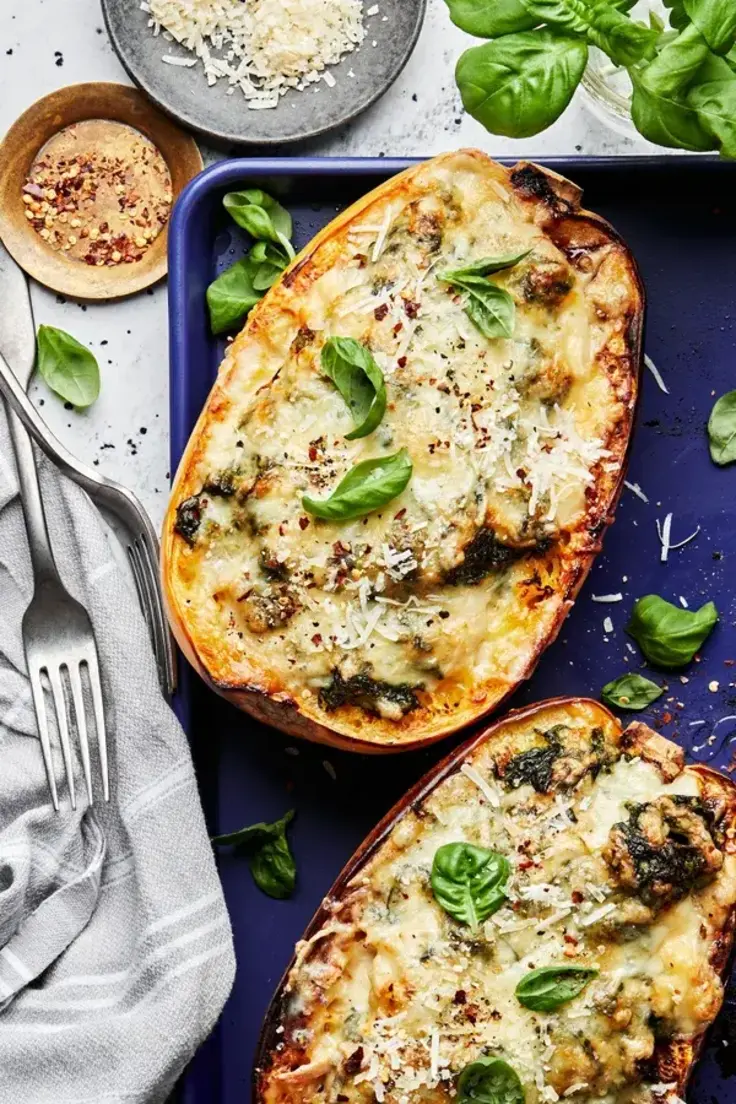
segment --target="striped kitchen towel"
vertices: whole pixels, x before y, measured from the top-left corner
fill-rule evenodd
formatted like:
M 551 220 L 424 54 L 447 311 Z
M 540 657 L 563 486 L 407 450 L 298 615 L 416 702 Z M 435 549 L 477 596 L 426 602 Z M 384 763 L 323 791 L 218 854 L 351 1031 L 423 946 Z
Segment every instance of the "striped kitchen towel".
M 110 745 L 113 800 L 88 809 L 80 763 L 76 762 L 78 809 L 71 811 L 64 782 L 62 812 L 55 814 L 50 804 L 21 643 L 21 618 L 32 592 L 31 569 L 6 421 L 0 402 L 0 1104 L 152 1104 L 166 1099 L 179 1074 L 218 1018 L 234 979 L 234 958 L 230 926 L 205 827 L 187 740 L 159 690 L 156 669 L 139 606 L 97 514 L 83 493 L 46 462 L 42 467 L 42 487 L 56 556 L 67 586 L 89 609 L 98 640 Z M 64 778 L 61 757 L 57 753 L 57 779 Z

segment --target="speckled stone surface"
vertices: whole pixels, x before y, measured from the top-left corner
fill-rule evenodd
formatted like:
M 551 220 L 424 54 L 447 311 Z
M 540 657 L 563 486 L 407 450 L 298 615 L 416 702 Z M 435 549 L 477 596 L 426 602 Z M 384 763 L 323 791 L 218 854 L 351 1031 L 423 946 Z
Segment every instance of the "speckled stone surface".
M 201 66 L 185 67 L 162 63 L 162 55 L 187 59 L 193 56 L 174 42 L 167 42 L 162 35 L 154 37 L 148 25 L 150 17 L 130 0 L 102 0 L 102 8 L 109 35 L 127 72 L 159 106 L 203 136 L 228 141 L 269 144 L 315 136 L 352 119 L 372 103 L 394 82 L 409 58 L 421 28 L 428 0 L 381 0 L 378 5 L 365 4 L 365 11 L 377 5 L 378 11 L 364 19 L 366 37 L 360 48 L 345 55 L 341 62 L 329 69 L 336 83 L 333 89 L 321 80 L 301 92 L 289 91 L 275 109 L 255 110 L 248 108 L 241 93 L 223 78 L 209 88 Z
M 64 300 L 36 286 L 32 290 L 37 322 L 63 327 L 89 346 L 101 362 L 102 392 L 96 404 L 83 414 L 68 410 L 40 383 L 33 385 L 33 395 L 54 430 L 77 455 L 137 490 L 158 526 L 163 515 L 168 486 L 168 356 L 166 291 L 163 285 L 125 301 L 87 306 Z M 494 138 L 463 113 L 453 78 L 454 61 L 471 40 L 450 24 L 444 0 L 428 0 L 427 14 L 418 44 L 407 66 L 387 94 L 352 123 L 324 137 L 279 149 L 282 154 L 345 155 L 430 155 L 463 145 L 477 146 L 496 156 L 607 155 L 652 153 L 654 148 L 639 138 L 630 139 L 600 122 L 579 93 L 566 113 L 546 134 L 523 141 Z M 108 41 L 98 0 L 0 0 L 0 129 L 2 133 L 35 98 L 63 85 L 81 80 L 129 80 Z M 204 150 L 206 161 L 231 152 L 225 147 L 217 152 Z

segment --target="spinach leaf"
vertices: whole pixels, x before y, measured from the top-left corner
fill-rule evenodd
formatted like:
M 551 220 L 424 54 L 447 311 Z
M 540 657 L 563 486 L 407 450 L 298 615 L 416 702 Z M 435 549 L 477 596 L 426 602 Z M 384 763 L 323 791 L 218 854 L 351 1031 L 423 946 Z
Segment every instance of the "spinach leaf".
M 500 1058 L 483 1057 L 465 1067 L 458 1078 L 457 1087 L 456 1104 L 525 1104 L 525 1093 L 518 1074 L 507 1062 Z
M 212 333 L 216 335 L 228 331 L 243 321 L 253 306 L 262 298 L 262 293 L 254 287 L 254 276 L 257 268 L 249 257 L 234 264 L 209 285 L 206 294 Z
M 293 820 L 294 811 L 290 810 L 282 819 L 271 824 L 261 822 L 232 833 L 214 837 L 212 843 L 216 845 L 233 845 L 236 853 L 248 857 L 250 869 L 255 882 L 262 891 L 273 898 L 282 899 L 289 897 L 294 890 L 296 878 L 296 865 L 287 840 L 286 831 L 288 824 Z
M 733 0 L 684 0 L 684 8 L 695 27 L 702 33 L 710 48 L 717 54 L 728 54 L 736 44 L 736 5 Z
M 730 79 L 698 84 L 689 94 L 688 103 L 695 111 L 700 124 L 717 142 L 722 156 L 736 159 L 736 74 L 731 74 Z
M 38 330 L 37 343 L 36 367 L 50 388 L 63 399 L 80 409 L 90 406 L 98 397 L 100 390 L 100 375 L 98 362 L 91 352 L 65 331 L 46 325 L 41 325 Z
M 601 699 L 607 705 L 626 710 L 638 711 L 643 709 L 656 700 L 664 693 L 664 689 L 647 678 L 635 673 L 628 673 L 605 685 L 601 693 Z
M 668 43 L 651 63 L 643 67 L 632 67 L 629 71 L 633 85 L 632 118 L 639 132 L 650 141 L 665 146 L 703 152 L 716 148 L 717 142 L 701 124 L 696 113 L 686 100 L 687 92 L 709 54 L 707 43 L 698 30 L 690 25 L 672 42 Z
M 708 423 L 708 431 L 711 457 L 716 464 L 723 466 L 736 461 L 736 390 L 727 393 L 719 398 L 713 408 Z
M 594 968 L 563 964 L 537 968 L 525 975 L 516 987 L 515 994 L 522 1005 L 531 1010 L 545 1013 L 554 1011 L 580 994 L 590 981 L 599 971 Z
M 236 223 L 245 229 L 257 240 L 270 241 L 281 245 L 291 261 L 295 255 L 290 240 L 292 232 L 292 222 L 290 214 L 271 196 L 259 189 L 249 189 L 226 194 L 223 200 L 223 205 Z
M 323 500 L 316 500 L 306 495 L 301 499 L 304 509 L 318 517 L 330 520 L 347 520 L 366 515 L 385 505 L 403 492 L 411 477 L 413 466 L 407 450 L 402 448 L 398 453 L 385 457 L 371 459 L 360 462 L 348 472 L 328 498 Z
M 515 311 L 515 303 L 510 294 L 481 276 L 468 276 L 461 279 L 453 277 L 447 273 L 439 276 L 439 279 L 450 284 L 453 288 L 466 293 L 466 298 L 463 306 L 466 313 L 479 331 L 488 338 L 511 337 L 514 331 Z
M 431 885 L 436 900 L 449 915 L 474 929 L 502 906 L 507 898 L 505 887 L 510 871 L 508 860 L 501 854 L 472 844 L 460 842 L 444 845 L 435 853 L 431 874 Z
M 488 257 L 480 259 L 467 266 L 461 268 L 446 270 L 437 277 L 445 282 L 454 283 L 460 282 L 469 277 L 484 277 L 496 272 L 513 267 L 519 263 L 531 253 L 531 248 L 521 252 L 493 257 Z
M 675 606 L 656 595 L 647 595 L 635 603 L 627 630 L 640 646 L 648 661 L 665 668 L 681 667 L 690 662 L 718 622 L 718 615 L 714 602 L 709 602 L 696 611 L 687 610 Z
M 567 107 L 582 77 L 588 58 L 588 48 L 585 41 L 573 35 L 566 35 L 550 29 L 539 29 L 504 36 L 486 44 L 469 49 L 461 55 L 456 68 L 456 79 L 465 110 L 492 133 L 517 138 L 533 136 L 550 126 Z
M 658 33 L 650 27 L 632 20 L 606 0 L 523 0 L 525 7 L 541 21 L 567 32 L 585 35 L 589 43 L 604 51 L 616 65 L 627 66 L 654 55 Z
M 451 20 L 462 30 L 476 37 L 485 38 L 495 38 L 512 33 L 529 30 L 539 22 L 535 15 L 531 14 L 520 0 L 445 0 L 449 8 Z
M 281 246 L 268 241 L 259 241 L 253 246 L 248 255 L 252 268 L 253 276 L 252 280 L 254 289 L 258 291 L 264 291 L 270 288 L 289 264 L 290 258 Z
M 345 436 L 349 440 L 365 437 L 375 430 L 383 418 L 386 406 L 386 390 L 383 374 L 369 349 L 353 338 L 331 337 L 322 348 L 321 357 L 322 371 L 333 381 L 349 408 L 356 428 Z

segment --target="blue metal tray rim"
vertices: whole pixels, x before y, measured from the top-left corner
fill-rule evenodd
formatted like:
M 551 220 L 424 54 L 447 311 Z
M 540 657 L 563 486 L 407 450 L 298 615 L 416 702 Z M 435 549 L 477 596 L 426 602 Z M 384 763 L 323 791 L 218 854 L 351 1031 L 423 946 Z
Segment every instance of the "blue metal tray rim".
M 709 483 L 714 474 L 705 467 L 704 455 L 708 453 L 705 444 L 702 411 L 712 403 L 710 387 L 716 381 L 722 390 L 733 386 L 732 372 L 723 379 L 714 380 L 712 371 L 709 375 L 708 358 L 713 347 L 724 362 L 728 350 L 728 363 L 732 364 L 736 355 L 736 310 L 729 313 L 723 302 L 736 303 L 736 282 L 733 278 L 733 265 L 724 268 L 729 254 L 721 260 L 721 267 L 713 266 L 711 257 L 734 240 L 734 233 L 724 236 L 719 226 L 720 234 L 713 234 L 713 227 L 708 222 L 708 232 L 712 237 L 707 237 L 704 228 L 702 240 L 698 239 L 696 229 L 693 236 L 709 259 L 704 285 L 710 294 L 703 298 L 704 307 L 699 304 L 698 297 L 703 291 L 696 281 L 704 274 L 690 278 L 696 297 L 693 306 L 700 306 L 706 317 L 693 326 L 702 349 L 693 345 L 685 320 L 687 313 L 681 304 L 682 296 L 676 277 L 683 283 L 683 277 L 689 275 L 683 269 L 679 245 L 668 245 L 663 239 L 662 248 L 654 251 L 648 250 L 649 241 L 637 223 L 637 231 L 641 231 L 642 250 L 649 253 L 647 260 L 651 277 L 658 293 L 655 304 L 653 322 L 650 326 L 656 356 L 659 344 L 670 356 L 674 351 L 674 358 L 687 361 L 686 370 L 691 371 L 691 361 L 697 370 L 705 369 L 704 376 L 709 382 L 707 391 L 703 386 L 698 390 L 697 383 L 688 390 L 679 406 L 673 400 L 669 401 L 668 413 L 671 418 L 677 410 L 685 413 L 685 407 L 690 401 L 697 416 L 695 424 L 691 419 L 690 425 L 698 425 L 697 433 L 704 436 L 697 438 L 697 452 L 688 454 L 687 436 L 679 454 L 673 449 L 667 453 L 667 462 L 672 468 L 672 474 L 668 471 L 659 481 L 659 487 L 655 494 L 661 495 L 663 502 L 673 500 L 678 513 L 676 517 L 683 527 L 688 523 L 685 500 L 688 480 L 706 477 L 710 494 L 717 482 Z M 424 158 L 355 158 L 243 158 L 218 163 L 208 168 L 189 185 L 180 197 L 173 215 L 169 243 L 170 271 L 170 324 L 172 379 L 171 398 L 171 442 L 172 470 L 176 467 L 192 428 L 194 411 L 186 406 L 190 397 L 178 385 L 187 382 L 187 372 L 206 370 L 194 362 L 188 347 L 191 332 L 192 310 L 196 310 L 200 313 L 199 324 L 201 329 L 203 314 L 202 291 L 192 276 L 199 259 L 191 244 L 192 222 L 200 218 L 203 204 L 209 200 L 214 202 L 213 194 L 234 185 L 250 180 L 267 177 L 309 178 L 327 174 L 331 177 L 355 178 L 363 175 L 387 177 L 403 170 Z M 588 178 L 588 185 L 592 190 L 594 181 L 604 181 L 611 174 L 630 197 L 629 208 L 636 209 L 639 201 L 639 193 L 633 181 L 637 174 L 655 171 L 672 173 L 671 191 L 675 195 L 678 191 L 676 183 L 686 178 L 702 179 L 704 191 L 708 188 L 707 181 L 717 181 L 718 193 L 726 206 L 730 202 L 727 197 L 736 196 L 736 189 L 732 186 L 736 180 L 736 164 L 721 161 L 717 157 L 703 156 L 685 158 L 678 155 L 659 155 L 654 157 L 600 158 L 571 157 L 555 158 L 527 158 L 523 160 L 536 160 L 553 170 L 575 178 L 576 172 Z M 225 1011 L 223 1019 L 213 1035 L 201 1050 L 188 1075 L 183 1091 L 185 1104 L 226 1104 L 246 1098 L 249 1094 L 249 1087 L 244 1078 L 237 1075 L 237 1067 L 233 1081 L 233 1047 L 243 1048 L 240 1026 L 233 1018 L 238 1013 Z M 687 593 L 695 601 L 694 594 L 699 602 L 713 596 L 719 597 L 719 606 L 722 610 L 722 626 L 715 633 L 700 671 L 688 671 L 688 675 L 700 674 L 700 683 L 710 677 L 717 662 L 721 664 L 725 647 L 732 642 L 726 638 L 726 622 L 730 628 L 736 621 L 736 605 L 733 585 L 723 588 L 723 573 L 719 567 L 720 574 L 712 572 L 705 586 L 701 586 L 703 579 L 691 568 L 689 573 L 678 566 L 686 562 L 685 557 L 672 565 L 672 572 L 667 583 L 662 583 L 660 592 L 673 597 L 681 586 L 680 593 Z M 692 1099 L 700 1104 L 707 1099 L 717 1099 L 719 1090 L 723 1099 L 731 1099 L 730 1087 L 733 1081 L 727 1086 L 722 1079 L 718 1085 L 713 1060 L 715 1050 L 711 1046 L 709 1059 L 702 1066 L 709 1066 L 697 1076 Z M 182 673 L 182 685 L 177 700 L 177 711 L 183 723 L 196 743 L 198 734 L 190 732 L 190 724 L 194 719 L 193 711 L 197 696 L 201 693 L 198 677 L 186 666 Z M 736 1054 L 736 993 L 732 988 L 729 998 L 728 1009 L 721 1015 L 717 1051 L 723 1056 L 721 1046 L 725 1046 L 728 1038 Z M 707 733 L 709 729 L 687 729 L 686 723 L 693 715 L 700 716 L 706 715 L 704 711 L 692 712 L 684 715 L 680 734 L 690 755 L 700 750 L 696 745 L 702 742 L 695 738 L 696 733 Z M 616 554 L 606 557 L 605 549 L 597 566 L 600 570 L 596 573 L 595 586 L 599 593 L 618 589 L 609 578 L 610 573 L 606 558 L 616 561 Z M 729 498 L 722 488 L 733 487 L 733 483 L 720 481 L 716 495 L 718 508 L 726 519 L 733 517 L 733 494 Z M 213 744 L 207 716 L 208 727 L 205 740 L 207 747 L 204 759 L 199 756 L 195 745 L 195 761 L 199 769 L 204 768 L 205 774 L 213 768 Z M 710 761 L 721 758 L 725 748 L 736 735 L 723 730 L 723 736 L 712 748 L 706 749 L 704 758 Z M 259 963 L 248 960 L 251 949 L 247 942 L 240 947 L 240 971 L 259 971 Z M 649 535 L 641 529 L 630 534 L 637 539 L 626 556 L 633 560 L 640 553 L 639 544 L 653 543 Z M 647 380 L 645 397 L 650 408 L 654 406 L 656 412 L 660 412 L 662 398 L 652 386 L 651 380 Z M 693 701 L 698 710 L 702 710 L 703 700 L 711 697 L 702 693 L 706 686 L 700 685 L 699 698 L 688 699 L 688 691 L 676 687 L 675 692 L 680 692 L 691 710 Z M 620 509 L 624 529 L 640 505 L 629 496 L 629 501 Z M 563 662 L 567 632 L 563 632 L 560 640 L 551 651 L 558 668 Z M 553 695 L 548 692 L 550 678 L 543 675 L 540 683 L 538 675 L 535 687 L 535 697 L 540 698 Z M 586 615 L 588 622 L 594 622 L 600 635 L 600 622 L 607 611 L 605 607 L 596 607 L 600 617 L 595 620 L 589 606 Z M 612 544 L 620 544 L 621 526 L 616 526 L 607 538 L 607 549 L 611 549 Z M 687 335 L 688 343 L 683 348 L 683 340 L 674 341 L 665 334 L 665 328 Z M 236 935 L 238 923 L 242 926 L 242 906 L 238 900 L 229 898 L 236 911 Z M 730 297 L 724 301 L 723 287 L 717 292 L 717 285 L 712 283 L 713 271 L 718 271 L 720 279 Z M 601 647 L 593 638 L 591 653 L 591 664 L 595 666 Z M 731 205 L 728 226 L 729 231 L 736 228 L 736 220 L 733 216 L 734 201 L 730 200 Z M 661 289 L 666 285 L 668 294 L 666 299 L 679 297 L 677 305 L 665 301 Z M 572 629 L 572 614 L 569 623 L 571 637 L 580 635 L 580 625 Z M 247 873 L 241 872 L 236 893 L 242 893 L 242 880 L 247 878 Z M 641 445 L 647 445 L 646 437 L 640 424 L 636 435 L 642 437 Z M 498 158 L 504 164 L 515 164 L 520 158 Z M 274 914 L 273 923 L 277 929 L 281 925 L 283 913 L 279 913 L 278 920 Z M 611 216 L 615 225 L 627 237 L 625 227 L 619 226 L 617 217 Z M 711 333 L 718 329 L 726 336 L 711 339 Z M 736 696 L 732 709 L 721 708 L 721 712 L 736 713 Z M 635 468 L 630 478 L 645 481 Z M 716 595 L 709 594 L 707 585 L 720 589 Z M 695 210 L 705 218 L 705 209 L 702 204 Z M 610 663 L 611 649 L 607 644 L 606 664 Z M 716 507 L 716 498 L 712 503 L 704 503 L 714 512 Z M 651 231 L 655 242 L 661 226 Z M 225 746 L 214 755 L 229 754 Z M 230 817 L 234 815 L 232 811 L 232 793 L 226 794 L 231 804 Z M 587 587 L 588 591 L 594 589 L 592 575 Z M 726 548 L 728 542 L 717 533 L 716 538 L 725 541 L 721 547 Z M 572 684 L 577 676 L 573 670 L 569 677 Z M 257 901 L 258 912 L 263 910 L 263 901 Z M 657 483 L 649 473 L 645 472 L 648 481 Z M 227 884 L 229 871 L 225 870 L 222 875 Z M 261 946 L 260 954 L 267 949 L 256 942 L 256 951 Z M 449 747 L 446 743 L 439 754 L 445 754 Z M 648 435 L 659 434 L 660 430 L 650 430 Z M 596 204 L 591 196 L 590 206 L 595 208 Z M 305 867 L 309 858 L 308 853 L 304 855 Z M 652 256 L 656 257 L 657 265 L 653 267 Z M 234 1065 L 243 1064 L 241 1056 Z M 253 819 L 261 819 L 261 810 Z M 680 429 L 673 436 L 686 432 Z M 639 458 L 639 465 L 643 464 L 645 459 Z M 710 700 L 708 704 L 715 720 Z M 274 930 L 274 935 L 277 939 L 280 933 Z M 678 416 L 674 417 L 675 422 L 682 420 Z M 707 552 L 701 559 L 710 558 Z M 259 769 L 264 765 L 259 761 L 257 765 Z M 257 1012 L 258 998 L 253 1013 Z M 602 209 L 603 214 L 609 217 L 608 212 Z M 609 671 L 608 665 L 600 670 Z M 723 674 L 723 687 L 727 677 Z M 619 672 L 612 671 L 610 678 Z M 236 827 L 240 825 L 231 824 L 227 827 Z M 687 578 L 687 584 L 679 580 Z M 715 303 L 709 302 L 713 298 L 717 299 Z M 281 965 L 287 961 L 286 954 Z M 701 565 L 701 574 L 706 577 Z M 240 1011 L 243 1008 L 241 995 Z M 645 426 L 655 422 L 644 422 Z M 598 678 L 599 671 L 592 678 Z M 630 590 L 631 586 L 620 589 Z M 634 593 L 644 593 L 640 589 Z M 733 1067 L 733 1057 L 729 1064 Z M 703 260 L 701 267 L 706 268 Z M 677 479 L 679 461 L 679 479 Z M 232 877 L 229 883 L 232 889 Z M 227 770 L 227 763 L 222 769 Z M 641 447 L 640 452 L 647 451 Z M 515 700 L 514 704 L 522 704 Z M 715 1075 L 716 1084 L 712 1079 Z M 644 276 L 648 279 L 646 270 Z

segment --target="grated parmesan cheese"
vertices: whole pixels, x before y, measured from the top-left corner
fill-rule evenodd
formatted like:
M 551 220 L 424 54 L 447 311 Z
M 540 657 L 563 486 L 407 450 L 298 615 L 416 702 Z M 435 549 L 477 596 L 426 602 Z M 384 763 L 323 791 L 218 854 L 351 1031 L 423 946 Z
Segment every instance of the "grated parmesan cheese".
M 200 61 L 208 84 L 212 86 L 223 78 L 234 89 L 239 88 L 253 110 L 275 108 L 281 96 L 291 89 L 302 90 L 322 79 L 331 88 L 336 79 L 326 70 L 361 45 L 365 37 L 362 0 L 147 0 L 139 7 L 149 15 L 149 26 L 156 37 L 164 28 L 164 36 L 194 54 L 193 58 L 164 55 L 161 60 L 170 65 L 189 67 Z

